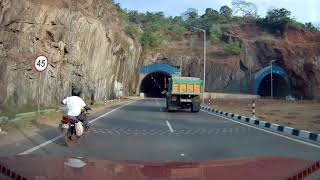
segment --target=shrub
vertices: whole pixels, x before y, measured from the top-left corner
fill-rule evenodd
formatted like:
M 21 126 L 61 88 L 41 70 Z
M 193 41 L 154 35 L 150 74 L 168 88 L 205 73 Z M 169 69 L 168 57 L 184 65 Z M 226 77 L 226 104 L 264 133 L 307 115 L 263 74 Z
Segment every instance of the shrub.
M 142 37 L 141 35 L 140 41 L 143 47 L 147 48 L 150 47 L 155 47 L 159 46 L 162 42 L 162 35 L 159 33 L 157 33 L 149 31 L 145 31 L 144 33 L 143 31 Z
M 212 25 L 210 29 L 210 41 L 213 43 L 219 43 L 221 40 L 222 36 L 222 32 L 221 28 L 217 25 Z
M 168 29 L 169 31 L 173 32 L 175 38 L 180 39 L 182 38 L 184 33 L 187 31 L 186 28 L 183 27 L 179 25 L 175 25 L 174 24 L 170 25 Z
M 239 42 L 235 42 L 237 43 L 233 43 L 227 44 L 225 45 L 224 48 L 225 53 L 232 55 L 239 55 L 241 52 L 241 46 Z
M 139 29 L 138 25 L 134 24 L 128 24 L 125 29 L 125 32 L 132 38 L 137 39 L 139 36 Z
M 105 2 L 110 4 L 114 4 L 114 0 L 105 0 Z

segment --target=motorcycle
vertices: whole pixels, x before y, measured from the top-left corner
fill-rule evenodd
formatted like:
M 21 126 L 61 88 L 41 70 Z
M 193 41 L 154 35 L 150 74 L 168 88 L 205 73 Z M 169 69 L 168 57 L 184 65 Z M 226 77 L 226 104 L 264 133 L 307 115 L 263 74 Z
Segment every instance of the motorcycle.
M 76 132 L 75 123 L 76 123 L 75 119 L 67 115 L 63 115 L 61 122 L 59 126 L 62 134 L 63 134 L 64 138 L 64 140 L 67 146 L 71 146 L 74 144 L 88 132 L 89 128 L 89 124 L 87 121 L 87 117 L 89 113 L 87 108 L 86 110 L 82 112 L 80 116 L 83 117 L 78 121 L 82 122 L 84 130 L 82 135 L 81 136 L 77 136 Z

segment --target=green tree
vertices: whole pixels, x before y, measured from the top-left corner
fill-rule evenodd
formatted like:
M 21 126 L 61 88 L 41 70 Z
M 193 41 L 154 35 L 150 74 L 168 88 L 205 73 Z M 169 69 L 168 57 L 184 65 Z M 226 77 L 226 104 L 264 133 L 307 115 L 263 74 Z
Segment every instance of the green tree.
M 212 25 L 210 29 L 210 41 L 213 43 L 219 43 L 221 40 L 222 36 L 222 32 L 221 28 L 217 25 Z
M 182 14 L 182 17 L 187 20 L 194 19 L 198 18 L 198 10 L 193 8 L 188 8 L 187 11 Z
M 160 33 L 148 31 L 144 31 L 140 39 L 141 45 L 146 48 L 155 47 L 159 46 L 162 42 L 162 38 L 163 39 Z
M 139 13 L 138 11 L 129 11 L 128 14 L 128 18 L 130 22 L 138 24 L 143 23 L 144 23 L 145 19 L 145 17 L 143 13 Z
M 241 50 L 241 46 L 239 42 L 235 42 L 237 43 L 233 43 L 227 44 L 225 45 L 224 48 L 225 53 L 232 55 L 238 55 L 240 54 L 242 49 Z
M 214 17 L 214 18 L 219 16 L 219 12 L 211 8 L 207 8 L 205 11 L 205 13 L 202 17 L 206 18 L 210 18 Z
M 315 32 L 320 31 L 310 22 L 306 23 L 305 22 L 305 27 L 310 30 Z
M 274 32 L 280 31 L 281 33 L 290 22 L 292 22 L 292 19 L 290 18 L 291 12 L 283 8 L 280 9 L 275 9 L 268 11 L 266 16 L 262 21 L 262 25 L 270 29 Z
M 232 17 L 232 12 L 233 12 L 231 8 L 227 6 L 222 6 L 220 9 L 220 14 L 229 19 L 230 18 Z
M 131 23 L 127 25 L 125 29 L 125 32 L 132 38 L 137 39 L 139 36 L 140 35 L 139 30 L 139 26 L 135 24 Z
M 248 2 L 244 0 L 232 0 L 232 7 L 234 14 L 239 14 L 240 16 L 251 17 L 256 17 L 257 15 L 257 8 L 255 4 L 250 2 Z

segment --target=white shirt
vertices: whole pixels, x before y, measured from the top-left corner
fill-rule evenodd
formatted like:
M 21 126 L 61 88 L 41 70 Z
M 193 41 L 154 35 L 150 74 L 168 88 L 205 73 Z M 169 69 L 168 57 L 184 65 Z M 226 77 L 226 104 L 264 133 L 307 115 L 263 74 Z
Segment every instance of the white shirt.
M 81 113 L 82 107 L 83 109 L 86 105 L 85 103 L 80 97 L 76 96 L 70 96 L 72 97 L 68 97 L 61 102 L 66 105 L 67 105 L 68 112 L 67 113 L 68 116 L 79 116 Z

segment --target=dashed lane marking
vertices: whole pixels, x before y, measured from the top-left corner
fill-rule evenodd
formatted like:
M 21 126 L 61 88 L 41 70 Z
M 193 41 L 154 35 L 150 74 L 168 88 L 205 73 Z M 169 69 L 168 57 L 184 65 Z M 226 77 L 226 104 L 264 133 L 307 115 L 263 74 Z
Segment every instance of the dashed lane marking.
M 56 136 L 56 137 L 42 143 L 27 150 L 17 155 L 24 155 L 29 154 L 37 150 L 50 144 L 63 137 L 63 135 L 58 135 L 60 136 Z M 113 112 L 118 110 L 125 106 L 126 106 L 136 101 L 132 101 L 130 102 L 125 104 L 120 106 L 120 107 L 114 109 L 90 121 L 89 123 L 92 123 L 100 119 L 101 118 L 106 116 L 112 113 Z
M 170 123 L 168 122 L 170 121 L 166 121 L 168 127 L 171 133 L 175 132 L 174 131 Z
M 176 135 L 226 135 L 246 133 L 249 129 L 250 128 L 236 128 L 238 127 L 232 128 L 224 128 L 204 129 L 174 129 L 176 130 L 172 131 L 169 129 L 136 129 L 120 128 L 114 129 L 116 128 L 110 129 L 101 129 L 92 127 L 90 129 L 93 133 L 98 134 L 115 135 L 119 135 L 146 136 L 163 135 L 167 136 Z

